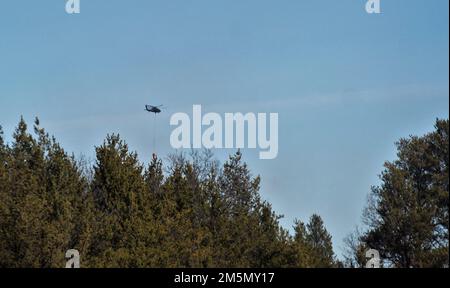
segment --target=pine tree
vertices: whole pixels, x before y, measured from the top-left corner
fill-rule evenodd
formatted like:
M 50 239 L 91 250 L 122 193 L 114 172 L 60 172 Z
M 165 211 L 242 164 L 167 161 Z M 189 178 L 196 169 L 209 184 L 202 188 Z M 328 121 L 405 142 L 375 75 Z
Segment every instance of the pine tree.
M 326 229 L 323 222 L 322 218 L 318 215 L 314 214 L 310 219 L 310 221 L 307 225 L 307 234 L 306 238 L 307 242 L 311 248 L 311 254 L 313 262 L 313 267 L 322 268 L 330 268 L 334 266 L 334 255 L 332 245 L 332 240 L 331 236 Z
M 117 135 L 108 136 L 102 146 L 96 148 L 97 162 L 94 168 L 94 176 L 92 186 L 93 195 L 96 209 L 94 228 L 96 232 L 93 238 L 90 250 L 90 255 L 95 266 L 111 267 L 134 267 L 139 260 L 133 252 L 132 247 L 138 247 L 143 215 L 141 208 L 146 188 L 142 166 L 139 162 L 136 153 L 129 152 L 127 144 Z
M 9 188 L 11 198 L 6 227 L 5 228 L 8 232 L 5 236 L 6 240 L 5 251 L 9 256 L 7 256 L 5 266 L 10 267 L 42 267 L 47 265 L 47 260 L 41 257 L 44 253 L 43 249 L 45 232 L 42 224 L 45 218 L 45 202 L 44 197 L 45 193 L 44 178 L 44 161 L 43 152 L 32 137 L 27 131 L 27 125 L 22 117 L 13 136 L 14 140 L 11 149 L 11 157 L 8 165 L 10 184 Z
M 80 252 L 84 254 L 87 243 L 87 225 L 84 213 L 88 207 L 84 201 L 87 191 L 87 184 L 81 173 L 73 156 L 69 156 L 59 144 L 54 137 L 51 139 L 44 129 L 40 128 L 38 119 L 35 120 L 35 133 L 37 136 L 37 144 L 44 153 L 44 182 L 40 184 L 45 187 L 44 199 L 45 203 L 45 225 L 43 225 L 44 233 L 46 241 L 43 248 L 44 252 L 43 258 L 47 260 L 46 266 L 53 267 L 62 267 L 64 263 L 64 253 L 69 249 L 77 248 Z
M 295 234 L 291 245 L 293 246 L 292 251 L 294 258 L 291 262 L 291 267 L 304 268 L 312 268 L 314 264 L 314 258 L 313 260 L 314 255 L 312 255 L 312 248 L 309 242 L 308 237 L 306 226 L 303 222 L 299 220 L 295 220 L 294 226 L 294 230 Z
M 364 216 L 366 222 L 369 226 L 369 230 L 362 240 L 370 247 L 379 251 L 382 259 L 396 267 L 441 267 L 448 264 L 448 239 L 449 208 L 448 163 L 449 159 L 448 148 L 449 144 L 448 140 L 449 126 L 448 120 L 437 120 L 435 127 L 435 131 L 422 137 L 413 136 L 407 139 L 401 139 L 397 144 L 398 158 L 395 162 L 385 162 L 385 169 L 380 177 L 382 182 L 381 186 L 372 188 L 370 200 Z
M 228 228 L 229 218 L 226 211 L 226 204 L 222 193 L 221 193 L 219 181 L 220 172 L 217 163 L 210 162 L 211 165 L 205 165 L 209 167 L 204 171 L 208 171 L 202 183 L 202 189 L 205 194 L 207 208 L 205 220 L 205 225 L 208 229 L 211 238 L 209 243 L 211 252 L 211 260 L 210 267 L 227 267 L 231 265 L 226 259 L 228 251 L 222 241 L 228 237 Z
M 83 182 L 79 174 L 73 158 L 68 157 L 64 150 L 39 127 L 39 119 L 35 120 L 35 132 L 37 139 L 28 134 L 26 122 L 22 118 L 14 135 L 14 141 L 11 149 L 6 149 L 2 142 L 2 166 L 0 176 L 3 188 L 1 194 L 2 199 L 1 222 L 2 236 L 0 242 L 2 257 L 0 266 L 13 267 L 63 267 L 65 251 L 78 245 L 73 228 L 79 219 L 79 200 L 83 191 Z
M 255 261 L 252 252 L 254 241 L 258 236 L 257 233 L 259 216 L 257 210 L 260 204 L 259 191 L 260 177 L 252 177 L 246 163 L 242 162 L 242 155 L 239 150 L 235 155 L 231 156 L 227 162 L 223 165 L 223 172 L 219 179 L 219 183 L 225 207 L 224 213 L 227 217 L 224 223 L 224 233 L 222 233 L 223 239 L 220 240 L 226 252 L 222 259 L 228 267 L 251 267 Z
M 184 160 L 172 163 L 172 173 L 169 175 L 164 184 L 165 202 L 165 219 L 161 219 L 171 233 L 167 235 L 166 241 L 170 246 L 167 251 L 171 251 L 169 263 L 171 267 L 208 267 L 210 262 L 210 235 L 209 231 L 205 225 L 205 200 L 198 176 L 194 170 L 193 165 L 184 159 Z
M 69 155 L 54 138 L 49 136 L 36 118 L 34 127 L 35 137 L 28 133 L 26 122 L 22 118 L 13 136 L 11 147 L 5 144 L 0 130 L 0 267 L 64 267 L 64 252 L 69 249 L 77 249 L 81 252 L 82 267 L 298 267 L 328 267 L 330 262 L 326 255 L 332 255 L 331 240 L 319 217 L 310 223 L 307 230 L 303 223 L 297 225 L 295 238 L 279 225 L 279 217 L 268 202 L 262 201 L 259 192 L 260 178 L 252 176 L 250 170 L 242 160 L 242 154 L 238 151 L 221 168 L 208 151 L 200 153 L 194 152 L 189 159 L 181 155 L 173 156 L 167 168 L 163 166 L 163 162 L 155 156 L 145 171 L 136 154 L 130 151 L 126 143 L 117 135 L 108 136 L 102 145 L 96 148 L 96 163 L 93 168 Z
M 251 259 L 250 267 L 262 268 L 279 267 L 285 265 L 283 257 L 285 250 L 283 245 L 287 244 L 283 229 L 279 226 L 279 221 L 282 217 L 277 215 L 272 209 L 272 206 L 267 202 L 262 202 L 259 206 L 256 212 L 257 212 L 259 217 L 256 232 L 256 238 L 253 239 L 253 245 L 250 251 Z

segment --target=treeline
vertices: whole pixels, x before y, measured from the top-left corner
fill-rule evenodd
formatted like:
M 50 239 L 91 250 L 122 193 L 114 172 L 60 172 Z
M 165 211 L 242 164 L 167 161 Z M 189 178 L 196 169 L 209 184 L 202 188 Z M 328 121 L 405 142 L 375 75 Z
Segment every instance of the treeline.
M 347 249 L 343 263 L 336 261 L 330 236 L 320 216 L 314 214 L 307 223 L 295 221 L 292 235 L 279 224 L 280 216 L 275 213 L 270 205 L 259 196 L 260 177 L 253 177 L 239 151 L 221 166 L 207 150 L 189 156 L 173 155 L 164 162 L 155 156 L 147 167 L 143 165 L 118 135 L 108 136 L 102 145 L 96 148 L 96 160 L 93 165 L 68 154 L 54 138 L 49 136 L 36 119 L 33 136 L 28 132 L 26 123 L 21 119 L 10 143 L 5 143 L 0 126 L 0 267 L 65 267 L 65 251 L 73 248 L 80 251 L 82 267 L 340 267 L 365 267 L 367 260 L 366 253 L 370 248 L 379 251 L 382 267 L 449 267 L 449 120 L 437 120 L 434 131 L 421 137 L 413 136 L 397 142 L 398 159 L 385 163 L 385 169 L 380 176 L 380 185 L 372 187 L 367 206 L 363 214 L 363 227 L 346 238 Z
M 314 214 L 307 223 L 295 221 L 293 236 L 279 224 L 280 216 L 275 213 L 270 205 L 259 196 L 260 177 L 253 177 L 239 151 L 221 166 L 208 152 L 194 153 L 189 157 L 173 156 L 165 162 L 155 156 L 149 165 L 145 166 L 139 161 L 136 153 L 129 151 L 127 144 L 116 135 L 109 135 L 102 145 L 96 148 L 96 161 L 93 165 L 69 155 L 54 138 L 49 136 L 36 119 L 33 136 L 28 132 L 26 123 L 21 119 L 10 143 L 5 143 L 0 127 L 0 267 L 64 267 L 66 261 L 64 255 L 69 248 L 80 250 L 82 267 L 334 267 L 338 265 L 333 252 L 331 238 L 320 216 Z

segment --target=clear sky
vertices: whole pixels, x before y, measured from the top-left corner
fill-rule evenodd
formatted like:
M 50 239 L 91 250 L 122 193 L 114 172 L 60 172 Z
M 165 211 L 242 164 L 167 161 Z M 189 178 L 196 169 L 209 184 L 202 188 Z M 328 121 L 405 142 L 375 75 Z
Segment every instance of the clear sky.
M 157 149 L 162 156 L 171 152 L 169 117 L 176 112 L 192 113 L 192 104 L 200 104 L 208 112 L 279 112 L 279 157 L 274 160 L 258 160 L 258 150 L 243 151 L 253 172 L 262 176 L 262 194 L 285 219 L 281 223 L 290 228 L 295 217 L 306 221 L 312 213 L 320 213 L 333 237 L 336 251 L 340 254 L 343 239 L 359 222 L 370 186 L 376 184 L 384 161 L 395 158 L 394 142 L 401 137 L 430 131 L 437 117 L 449 117 L 449 61 L 448 0 L 382 0 L 382 15 L 370 15 L 365 12 L 365 0 L 157 0 L 81 0 L 81 15 L 65 14 L 65 0 L 0 0 L 0 122 L 7 135 L 11 134 L 21 115 L 29 122 L 39 115 L 43 126 L 71 152 L 94 157 L 94 146 L 101 144 L 107 133 L 119 132 L 146 162 L 152 153 L 153 133 L 157 135 Z M 153 117 L 143 111 L 143 104 L 165 104 L 168 108 L 157 119 L 157 132 L 153 131 Z M 215 152 L 222 161 L 230 150 L 220 150 Z

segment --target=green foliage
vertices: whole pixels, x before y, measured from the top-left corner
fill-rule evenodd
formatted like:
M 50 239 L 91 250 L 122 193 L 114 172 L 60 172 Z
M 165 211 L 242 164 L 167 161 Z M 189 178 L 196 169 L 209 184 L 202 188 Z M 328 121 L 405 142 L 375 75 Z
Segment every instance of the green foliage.
M 67 249 L 81 243 L 85 233 L 75 233 L 83 218 L 81 213 L 80 204 L 86 183 L 80 174 L 73 158 L 68 156 L 60 146 L 39 127 L 39 120 L 35 121 L 35 139 L 27 131 L 27 126 L 22 118 L 14 134 L 14 141 L 10 149 L 2 144 L 0 176 L 1 185 L 0 216 L 1 231 L 0 244 L 0 267 L 62 267 L 64 263 L 64 254 Z
M 413 136 L 407 139 L 402 139 L 397 143 L 398 159 L 393 162 L 386 162 L 384 170 L 380 177 L 382 182 L 380 187 L 373 187 L 369 203 L 364 216 L 365 220 L 369 227 L 368 231 L 361 237 L 361 241 L 371 248 L 377 249 L 388 264 L 397 267 L 441 267 L 448 265 L 449 241 L 448 235 L 449 221 L 449 164 L 449 120 L 436 120 L 435 131 L 422 137 Z
M 92 167 L 67 154 L 61 146 L 42 129 L 36 118 L 33 136 L 28 132 L 26 122 L 21 118 L 10 144 L 5 143 L 0 126 L 0 267 L 64 267 L 64 251 L 74 248 L 81 251 L 82 267 L 337 267 L 343 265 L 334 258 L 331 238 L 320 216 L 314 214 L 307 224 L 296 220 L 293 236 L 279 224 L 280 216 L 275 213 L 270 204 L 262 200 L 259 193 L 260 176 L 252 176 L 239 151 L 221 167 L 209 152 L 194 152 L 190 157 L 172 154 L 166 166 L 155 156 L 146 168 L 139 161 L 137 156 L 118 135 L 108 136 L 103 144 L 96 148 L 96 162 Z M 398 160 L 386 163 L 381 177 L 382 185 L 374 187 L 364 217 L 368 230 L 364 233 L 355 233 L 347 238 L 346 266 L 363 267 L 366 259 L 364 253 L 369 247 L 379 250 L 386 264 L 398 267 L 440 267 L 448 263 L 449 186 L 448 181 L 448 120 L 437 120 L 435 131 L 422 137 L 412 137 L 398 141 Z
M 167 166 L 155 156 L 146 168 L 139 162 L 137 154 L 130 151 L 126 143 L 117 135 L 108 136 L 103 144 L 96 148 L 96 161 L 92 168 L 68 155 L 59 144 L 44 131 L 36 120 L 34 127 L 34 135 L 28 134 L 26 122 L 22 118 L 14 134 L 14 139 L 10 146 L 5 144 L 0 128 L 0 267 L 65 267 L 64 251 L 74 248 L 80 250 L 82 267 L 332 267 L 334 262 L 330 236 L 325 229 L 321 217 L 314 215 L 307 227 L 297 224 L 295 238 L 279 225 L 280 216 L 275 213 L 270 204 L 262 200 L 259 194 L 260 176 L 252 176 L 239 151 L 221 167 L 208 151 L 192 153 L 189 158 L 182 155 L 172 155 Z
M 296 260 L 300 267 L 317 268 L 330 268 L 335 267 L 336 263 L 332 246 L 331 236 L 325 228 L 322 218 L 314 213 L 309 222 L 306 226 L 303 222 L 296 220 L 294 228 L 295 233 L 294 240 L 294 248 Z

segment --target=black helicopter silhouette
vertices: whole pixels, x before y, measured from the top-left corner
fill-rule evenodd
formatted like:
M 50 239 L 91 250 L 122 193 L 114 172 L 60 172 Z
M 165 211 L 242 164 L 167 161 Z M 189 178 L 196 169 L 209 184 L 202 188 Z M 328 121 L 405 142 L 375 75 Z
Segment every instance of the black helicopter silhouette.
M 162 112 L 161 109 L 163 106 L 164 105 L 155 106 L 149 105 L 145 105 L 145 110 L 149 112 L 157 114 Z

